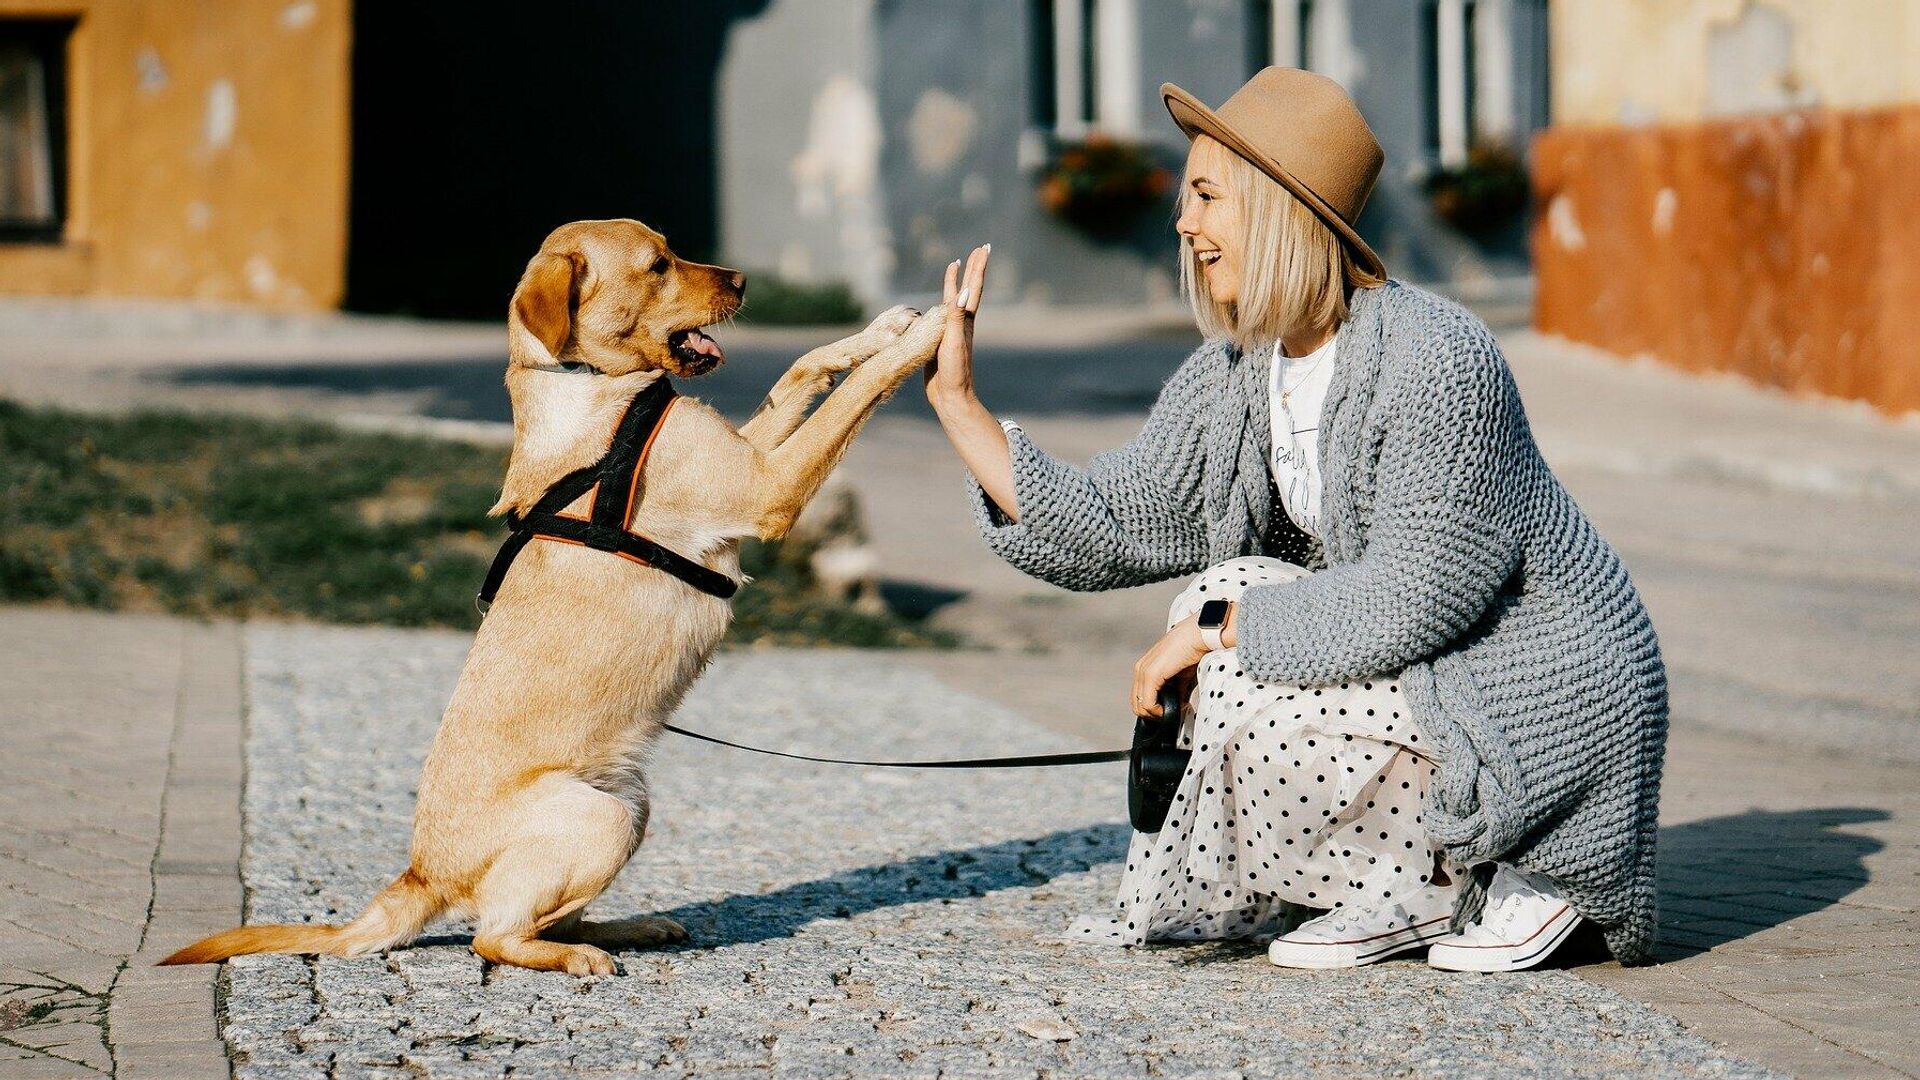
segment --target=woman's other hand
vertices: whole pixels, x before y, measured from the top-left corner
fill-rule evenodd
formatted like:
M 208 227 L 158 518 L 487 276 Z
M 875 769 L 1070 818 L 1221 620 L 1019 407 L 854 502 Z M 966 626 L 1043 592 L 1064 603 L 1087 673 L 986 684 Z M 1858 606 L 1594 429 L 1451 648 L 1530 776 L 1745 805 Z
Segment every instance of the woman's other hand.
M 945 275 L 943 299 L 948 306 L 948 317 L 944 335 L 934 361 L 924 368 L 926 392 L 934 405 L 962 403 L 974 397 L 972 343 L 975 317 L 981 301 L 991 244 L 976 248 L 967 256 L 963 271 L 961 259 L 948 265 Z
M 1163 716 L 1158 700 L 1162 685 L 1193 670 L 1209 651 L 1199 631 L 1197 614 L 1178 622 L 1136 662 L 1130 702 L 1135 716 L 1156 717 Z

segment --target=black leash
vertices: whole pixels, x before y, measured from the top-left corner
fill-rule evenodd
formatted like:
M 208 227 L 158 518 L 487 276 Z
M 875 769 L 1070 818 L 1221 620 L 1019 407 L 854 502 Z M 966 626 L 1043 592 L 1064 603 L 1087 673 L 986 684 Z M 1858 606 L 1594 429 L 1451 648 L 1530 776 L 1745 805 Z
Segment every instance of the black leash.
M 1131 750 L 1094 751 L 1005 757 L 925 761 L 901 761 L 846 759 L 814 756 L 773 750 L 732 742 L 666 723 L 665 730 L 690 738 L 734 749 L 770 756 L 820 763 L 893 768 L 944 769 L 1011 768 L 1060 766 L 1112 762 L 1129 760 Z

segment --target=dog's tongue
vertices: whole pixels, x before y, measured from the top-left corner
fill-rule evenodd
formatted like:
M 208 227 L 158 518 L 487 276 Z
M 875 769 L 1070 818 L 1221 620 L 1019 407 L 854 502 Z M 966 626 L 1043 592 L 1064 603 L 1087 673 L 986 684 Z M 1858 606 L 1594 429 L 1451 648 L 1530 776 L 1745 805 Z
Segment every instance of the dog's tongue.
M 685 341 L 686 347 L 701 355 L 709 357 L 717 361 L 724 361 L 724 354 L 718 342 L 704 334 L 701 330 L 696 329 L 688 331 Z

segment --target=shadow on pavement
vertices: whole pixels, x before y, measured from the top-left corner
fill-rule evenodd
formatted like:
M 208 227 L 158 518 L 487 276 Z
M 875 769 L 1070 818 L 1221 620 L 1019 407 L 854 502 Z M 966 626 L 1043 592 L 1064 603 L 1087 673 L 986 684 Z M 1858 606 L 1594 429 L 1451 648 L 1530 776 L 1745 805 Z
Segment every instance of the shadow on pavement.
M 1781 811 L 1755 810 L 1662 828 L 1660 833 L 1659 872 L 1662 956 L 1685 956 L 1748 936 L 1833 904 L 1868 883 L 1864 859 L 1885 847 L 1880 840 L 1843 831 L 1843 827 L 1889 820 L 1887 811 L 1859 806 Z
M 1077 873 L 1124 857 L 1131 832 L 1124 823 L 1109 823 L 961 850 L 942 852 L 859 869 L 757 895 L 738 895 L 658 913 L 679 920 L 690 932 L 693 950 L 760 942 L 792 935 L 809 923 L 826 918 L 848 918 L 881 908 L 932 901 L 978 897 L 1000 889 L 1038 886 L 1066 874 Z
M 1880 840 L 1839 831 L 1842 827 L 1888 820 L 1885 810 L 1853 807 L 1780 811 L 1755 810 L 1662 828 L 1660 835 L 1661 959 L 1675 959 L 1754 934 L 1839 901 L 1869 880 L 1864 859 L 1884 847 Z M 1038 885 L 1123 858 L 1131 835 L 1127 825 L 1115 822 L 865 867 L 755 895 L 740 894 L 658 913 L 685 924 L 693 940 L 685 949 L 702 950 L 789 937 L 816 920 L 852 917 L 882 908 L 932 901 L 976 898 L 997 890 Z M 1587 932 L 1561 950 L 1549 967 L 1576 967 L 1609 959 L 1597 933 Z M 1192 964 L 1244 960 L 1262 947 L 1245 941 L 1176 946 L 1193 952 Z M 416 945 L 467 944 L 465 934 L 423 936 Z

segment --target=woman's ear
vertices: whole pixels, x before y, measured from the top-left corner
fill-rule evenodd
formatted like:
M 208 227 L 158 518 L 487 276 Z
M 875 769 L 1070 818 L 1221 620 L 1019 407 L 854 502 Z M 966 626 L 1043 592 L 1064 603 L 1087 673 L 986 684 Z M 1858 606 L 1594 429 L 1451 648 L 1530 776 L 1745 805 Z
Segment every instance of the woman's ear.
M 556 360 L 571 336 L 576 290 L 577 258 L 569 254 L 542 252 L 530 262 L 512 298 L 509 321 L 510 343 L 518 360 L 521 348 L 535 344 L 545 353 L 527 358 L 533 363 L 550 363 Z

